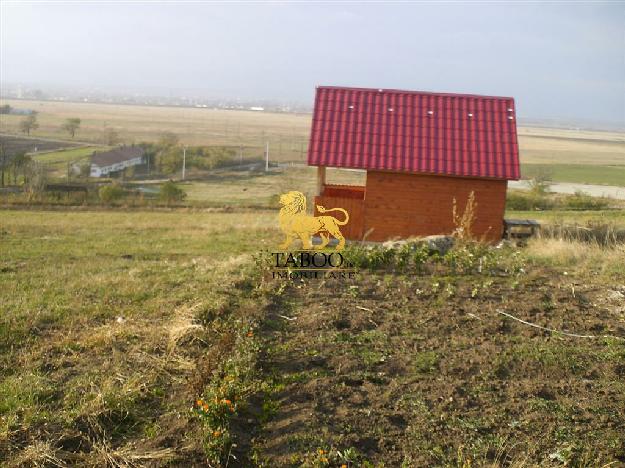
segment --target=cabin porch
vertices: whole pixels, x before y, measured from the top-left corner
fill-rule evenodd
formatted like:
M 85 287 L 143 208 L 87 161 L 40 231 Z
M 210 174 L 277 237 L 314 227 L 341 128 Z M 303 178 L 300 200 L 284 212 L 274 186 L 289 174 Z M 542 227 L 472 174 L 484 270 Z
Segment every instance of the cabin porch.
M 327 209 L 338 208 L 344 208 L 349 214 L 349 221 L 345 226 L 341 226 L 341 231 L 345 238 L 353 240 L 359 240 L 363 238 L 364 232 L 364 209 L 366 186 L 359 186 L 336 184 L 327 184 L 325 178 L 325 167 L 318 167 L 317 194 L 314 200 L 314 212 L 315 216 L 319 216 L 324 215 L 317 210 L 317 205 L 321 205 Z M 326 214 L 336 217 L 340 221 L 344 221 L 344 215 L 340 212 L 334 211 Z

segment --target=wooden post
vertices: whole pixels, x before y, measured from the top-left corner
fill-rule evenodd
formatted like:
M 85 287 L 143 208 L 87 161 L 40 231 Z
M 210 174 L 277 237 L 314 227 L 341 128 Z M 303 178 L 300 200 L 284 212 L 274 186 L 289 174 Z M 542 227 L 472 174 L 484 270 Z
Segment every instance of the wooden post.
M 326 182 L 326 167 L 324 166 L 318 166 L 317 169 L 317 196 L 321 196 L 323 194 L 323 190 Z

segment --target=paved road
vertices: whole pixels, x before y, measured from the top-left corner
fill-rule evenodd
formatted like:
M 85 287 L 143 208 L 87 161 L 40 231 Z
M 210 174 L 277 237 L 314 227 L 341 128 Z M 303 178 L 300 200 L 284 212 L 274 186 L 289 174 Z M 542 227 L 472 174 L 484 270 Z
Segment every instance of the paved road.
M 577 183 L 551 183 L 549 187 L 550 192 L 568 194 L 573 194 L 577 191 L 581 191 L 592 196 L 602 196 L 625 200 L 625 187 L 613 186 L 579 184 Z M 524 180 L 519 181 L 510 181 L 508 185 L 509 188 L 522 189 L 528 189 L 529 182 Z

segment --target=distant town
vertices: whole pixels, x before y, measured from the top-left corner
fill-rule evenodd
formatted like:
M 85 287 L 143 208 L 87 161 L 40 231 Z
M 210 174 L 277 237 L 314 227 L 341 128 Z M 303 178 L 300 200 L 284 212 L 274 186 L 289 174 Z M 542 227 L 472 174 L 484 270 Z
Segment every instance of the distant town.
M 136 92 L 129 90 L 115 92 L 99 89 L 61 88 L 3 83 L 0 92 L 0 98 L 46 101 L 80 102 L 156 106 L 166 106 L 255 111 L 265 112 L 312 113 L 311 103 L 288 102 L 269 99 L 213 98 L 202 96 L 198 92 L 192 93 L 185 93 L 180 91 L 172 92 L 167 97 L 167 92 L 154 93 Z

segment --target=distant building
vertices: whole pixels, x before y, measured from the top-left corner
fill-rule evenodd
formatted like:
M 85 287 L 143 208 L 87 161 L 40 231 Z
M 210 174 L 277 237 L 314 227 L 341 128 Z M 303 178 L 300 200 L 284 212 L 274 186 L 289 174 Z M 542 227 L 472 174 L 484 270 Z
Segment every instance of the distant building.
M 105 152 L 94 152 L 91 159 L 90 177 L 101 177 L 109 175 L 111 173 L 121 171 L 128 167 L 144 164 L 145 152 L 141 147 L 135 146 L 124 146 Z
M 265 107 L 253 106 L 249 108 L 249 110 L 254 111 L 262 111 L 266 110 L 263 108 Z
M 8 111 L 9 114 L 14 115 L 30 115 L 34 113 L 34 111 L 30 109 L 14 108 L 10 107 Z

